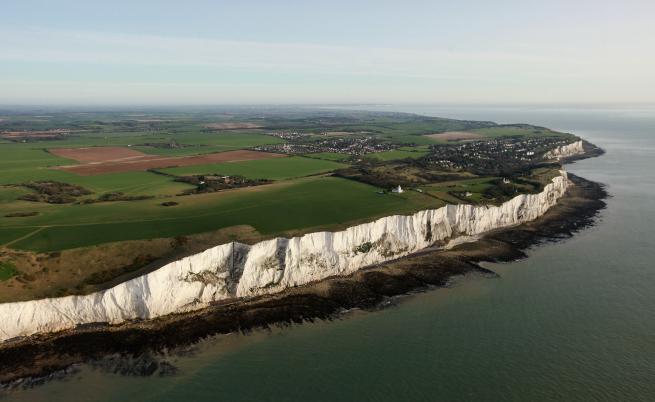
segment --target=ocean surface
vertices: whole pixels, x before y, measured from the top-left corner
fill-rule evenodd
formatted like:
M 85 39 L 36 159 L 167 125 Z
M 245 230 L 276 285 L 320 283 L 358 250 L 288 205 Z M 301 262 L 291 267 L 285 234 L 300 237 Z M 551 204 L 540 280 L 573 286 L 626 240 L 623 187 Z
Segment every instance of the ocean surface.
M 403 297 L 394 306 L 375 312 L 353 312 L 336 321 L 298 325 L 245 335 L 224 335 L 202 343 L 192 354 L 169 358 L 180 370 L 175 376 L 138 378 L 118 376 L 85 367 L 66 381 L 54 381 L 33 389 L 9 393 L 0 400 L 33 401 L 466 401 L 655 401 L 655 158 L 655 106 L 611 107 L 503 107 L 365 106 L 360 109 L 400 111 L 455 118 L 530 123 L 574 133 L 606 149 L 606 155 L 567 166 L 569 171 L 607 185 L 611 196 L 596 225 L 567 240 L 533 248 L 525 260 L 504 264 L 486 264 L 501 276 L 496 279 L 472 275 L 458 279 L 451 287 Z

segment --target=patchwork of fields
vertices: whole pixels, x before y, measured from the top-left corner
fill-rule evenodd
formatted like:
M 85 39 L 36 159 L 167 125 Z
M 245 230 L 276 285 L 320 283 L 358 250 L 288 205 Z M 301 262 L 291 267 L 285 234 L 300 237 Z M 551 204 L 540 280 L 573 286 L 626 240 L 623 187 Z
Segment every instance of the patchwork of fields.
M 179 236 L 247 224 L 266 235 L 310 228 L 333 228 L 350 223 L 396 213 L 408 213 L 433 205 L 435 200 L 417 193 L 380 196 L 375 187 L 338 178 L 316 176 L 347 166 L 343 161 L 348 157 L 340 154 L 323 159 L 248 151 L 249 146 L 279 142 L 278 138 L 261 134 L 230 131 L 176 135 L 176 143 L 187 145 L 179 148 L 161 148 L 147 144 L 158 144 L 172 139 L 166 135 L 145 133 L 117 133 L 101 136 L 72 137 L 57 141 L 7 142 L 0 149 L 0 244 L 19 250 L 52 251 L 118 241 Z M 89 190 L 93 195 L 80 197 L 82 201 L 102 194 L 119 192 L 127 196 L 149 196 L 151 199 L 84 204 L 52 204 L 19 200 L 21 196 L 33 191 L 20 185 L 35 181 L 49 181 L 73 184 Z M 237 175 L 252 179 L 274 180 L 274 184 L 207 194 L 180 196 L 183 191 L 193 188 L 190 184 L 176 181 L 174 176 L 209 175 Z M 173 207 L 162 207 L 166 201 L 178 204 Z M 164 174 L 144 170 L 153 167 Z
M 148 155 L 122 147 L 92 147 L 88 148 L 64 149 L 56 149 L 49 151 L 57 155 L 74 159 L 84 164 L 58 167 L 63 170 L 84 176 L 123 172 L 142 171 L 155 168 L 162 168 L 174 166 L 189 166 L 223 162 L 234 162 L 275 158 L 282 158 L 286 155 L 246 150 L 238 150 L 188 156 L 172 156 L 168 157 Z M 105 150 L 108 152 L 98 152 L 98 150 Z
M 105 124 L 85 121 L 83 130 L 62 130 L 42 122 L 29 124 L 37 131 L 14 129 L 11 133 L 27 140 L 2 143 L 0 149 L 0 243 L 16 248 L 39 251 L 64 249 L 122 240 L 167 237 L 208 231 L 240 224 L 248 224 L 265 234 L 325 225 L 334 225 L 396 213 L 406 213 L 445 202 L 462 202 L 440 185 L 424 187 L 425 193 L 409 192 L 402 195 L 378 195 L 378 188 L 344 179 L 319 176 L 348 166 L 358 159 L 345 153 L 326 152 L 297 156 L 253 151 L 248 148 L 285 142 L 279 135 L 266 135 L 282 127 L 299 127 L 297 120 L 235 121 L 192 123 L 154 116 L 131 122 L 120 119 Z M 367 154 L 363 157 L 381 163 L 406 159 L 418 159 L 428 154 L 430 144 L 502 136 L 557 135 L 562 134 L 530 126 L 497 126 L 487 122 L 472 122 L 414 117 L 361 114 L 362 123 L 332 124 L 328 132 L 311 126 L 319 124 L 312 120 L 302 120 L 306 128 L 329 138 L 368 135 L 398 144 L 394 150 Z M 272 180 L 274 184 L 188 196 L 180 195 L 196 187 L 175 178 L 190 175 L 222 177 L 240 176 L 253 180 Z M 77 197 L 77 203 L 53 204 L 21 200 L 34 191 L 23 184 L 44 181 L 74 185 L 87 190 L 90 194 Z M 459 183 L 454 190 L 471 192 L 471 203 L 479 199 L 480 191 L 468 191 L 479 186 Z M 130 201 L 96 202 L 104 194 L 113 194 Z M 56 139 L 44 140 L 42 132 L 57 134 Z M 123 127 L 123 130 L 107 131 L 106 127 Z
M 308 176 L 328 172 L 348 165 L 327 160 L 315 159 L 304 157 L 296 156 L 294 157 L 256 160 L 241 162 L 206 164 L 174 168 L 160 169 L 160 171 L 177 176 L 186 175 L 218 174 L 223 175 L 238 175 L 253 179 L 261 179 L 280 180 Z
M 103 112 L 56 112 L 34 116 L 18 113 L 0 117 L 0 299 L 7 301 L 85 293 L 118 283 L 167 260 L 233 240 L 251 242 L 280 235 L 291 236 L 310 231 L 335 230 L 388 215 L 406 214 L 451 203 L 496 203 L 521 191 L 532 191 L 552 175 L 552 167 L 535 168 L 531 177 L 522 177 L 534 167 L 519 157 L 505 161 L 503 166 L 524 168 L 511 183 L 505 183 L 504 173 L 477 173 L 457 167 L 489 150 L 540 145 L 539 137 L 559 137 L 547 144 L 565 143 L 567 135 L 539 127 L 444 119 L 409 114 L 286 109 L 257 111 L 238 109 L 222 111 Z M 396 193 L 389 191 L 401 184 L 405 192 Z

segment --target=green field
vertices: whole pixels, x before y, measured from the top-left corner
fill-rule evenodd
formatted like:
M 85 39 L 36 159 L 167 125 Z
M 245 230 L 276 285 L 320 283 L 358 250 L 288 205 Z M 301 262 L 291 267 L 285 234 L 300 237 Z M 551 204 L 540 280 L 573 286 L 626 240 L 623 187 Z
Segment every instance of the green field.
M 77 176 L 73 174 L 67 177 L 62 181 L 83 186 L 96 193 L 116 192 L 119 191 L 131 196 L 148 195 L 174 195 L 194 187 L 187 184 L 173 181 L 167 177 L 144 171 L 137 171 L 135 172 L 114 173 L 95 176 Z
M 178 144 L 186 145 L 181 148 L 158 148 L 152 147 L 134 146 L 134 148 L 145 153 L 170 156 L 181 156 L 233 150 L 247 148 L 261 145 L 282 143 L 284 141 L 279 138 L 255 132 L 239 132 L 232 131 L 228 132 L 195 132 L 166 136 L 159 142 L 169 142 L 174 139 Z
M 296 156 L 294 157 L 266 159 L 249 161 L 211 164 L 162 169 L 160 170 L 166 173 L 180 176 L 184 175 L 203 174 L 238 175 L 253 179 L 261 179 L 280 180 L 307 176 L 321 173 L 341 168 L 347 165 L 331 161 Z
M 532 127 L 516 126 L 500 126 L 496 127 L 482 128 L 467 130 L 471 132 L 481 134 L 488 137 L 521 136 L 569 136 L 566 134 L 551 130 Z
M 39 216 L 19 218 L 0 218 L 0 225 L 3 229 L 0 235 L 4 242 L 9 242 L 32 231 L 39 231 L 11 245 L 15 248 L 43 251 L 56 250 L 122 240 L 167 237 L 203 232 L 236 225 L 250 224 L 263 234 L 267 235 L 297 229 L 344 224 L 348 222 L 393 214 L 408 213 L 435 205 L 435 200 L 422 194 L 411 192 L 400 195 L 379 195 L 376 188 L 363 184 L 342 179 L 329 177 L 317 177 L 271 185 L 225 192 L 173 198 L 180 205 L 173 207 L 162 207 L 159 200 L 102 203 L 89 205 L 57 205 L 41 204 Z
M 45 180 L 51 180 L 78 185 L 86 188 L 96 193 L 100 193 L 120 191 L 128 195 L 171 195 L 179 193 L 192 187 L 183 183 L 175 182 L 170 178 L 144 171 L 114 173 L 92 176 L 80 176 L 76 174 L 50 168 L 47 166 L 55 166 L 63 162 L 56 159 L 47 158 L 43 159 L 36 159 L 30 162 L 20 163 L 15 163 L 11 161 L 0 161 L 0 185 L 25 183 L 30 181 Z M 0 188 L 0 200 L 8 193 L 7 189 Z
M 117 132 L 83 133 L 72 135 L 68 138 L 55 141 L 38 141 L 27 143 L 10 143 L 8 146 L 14 149 L 31 149 L 42 150 L 50 148 L 67 148 L 95 146 L 132 146 L 136 149 L 146 153 L 161 155 L 189 155 L 239 149 L 268 144 L 274 144 L 284 142 L 279 138 L 257 132 L 247 131 L 213 132 L 189 131 L 177 133 L 135 131 L 137 132 Z M 152 143 L 170 143 L 174 141 L 189 147 L 175 148 L 157 148 L 149 146 L 139 146 L 139 144 Z
M 450 203 L 456 203 L 461 201 L 458 198 L 448 194 L 449 192 L 462 193 L 470 192 L 471 196 L 464 198 L 473 202 L 478 202 L 482 201 L 484 192 L 494 184 L 490 183 L 497 178 L 493 177 L 485 177 L 483 178 L 479 178 L 460 180 L 424 186 L 421 188 L 425 193 L 436 197 Z
M 37 229 L 30 227 L 9 227 L 11 228 L 0 227 L 0 245 L 4 245 L 22 237 L 23 236 L 27 235 Z
M 342 162 L 346 161 L 353 156 L 348 154 L 343 153 L 325 152 L 319 153 L 314 153 L 302 155 L 309 158 L 329 160 L 331 161 Z

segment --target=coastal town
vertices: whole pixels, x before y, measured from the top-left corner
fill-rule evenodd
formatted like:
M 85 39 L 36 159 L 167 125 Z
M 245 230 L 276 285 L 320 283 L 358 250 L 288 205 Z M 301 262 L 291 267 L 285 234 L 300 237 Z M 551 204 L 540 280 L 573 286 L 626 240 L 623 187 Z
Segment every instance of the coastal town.
M 554 148 L 570 143 L 570 139 L 557 137 L 504 137 L 498 138 L 463 142 L 450 145 L 434 145 L 430 147 L 430 152 L 425 158 L 427 163 L 446 170 L 464 170 L 483 175 L 496 175 L 530 167 L 543 162 L 544 154 Z
M 321 153 L 339 153 L 352 156 L 359 156 L 367 154 L 388 151 L 398 148 L 400 145 L 378 139 L 372 136 L 359 136 L 319 137 L 307 135 L 302 135 L 294 132 L 278 138 L 284 138 L 287 142 L 283 144 L 257 146 L 252 149 L 264 152 L 275 152 L 287 154 L 296 154 L 300 155 L 304 154 Z

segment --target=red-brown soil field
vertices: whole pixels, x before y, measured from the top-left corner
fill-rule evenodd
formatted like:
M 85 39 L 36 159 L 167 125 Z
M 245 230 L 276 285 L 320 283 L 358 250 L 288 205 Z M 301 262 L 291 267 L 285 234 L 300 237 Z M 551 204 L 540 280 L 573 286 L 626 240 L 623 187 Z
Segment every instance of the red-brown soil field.
M 216 130 L 223 130 L 244 129 L 254 129 L 263 127 L 263 126 L 255 123 L 239 122 L 226 122 L 224 123 L 212 123 L 204 125 L 204 127 L 209 129 Z
M 147 170 L 153 168 L 163 168 L 227 162 L 233 162 L 284 157 L 288 155 L 245 150 L 240 150 L 181 157 L 169 157 L 145 154 L 141 152 L 124 147 L 90 147 L 88 148 L 61 148 L 48 150 L 53 154 L 80 162 L 82 164 L 69 166 L 60 166 L 59 169 L 85 176 L 122 172 Z
M 452 141 L 467 140 L 483 138 L 485 136 L 478 133 L 459 131 L 452 131 L 448 132 L 426 135 L 428 137 L 439 140 Z
M 155 155 L 148 155 L 138 151 L 125 147 L 86 147 L 84 148 L 55 148 L 49 149 L 49 152 L 55 155 L 87 164 L 92 163 L 110 162 L 111 161 L 115 162 L 132 159 L 141 158 L 161 158 Z

